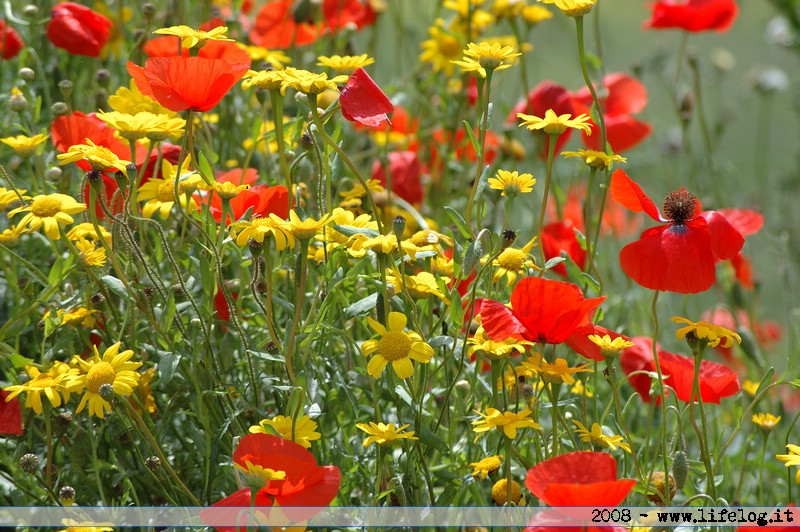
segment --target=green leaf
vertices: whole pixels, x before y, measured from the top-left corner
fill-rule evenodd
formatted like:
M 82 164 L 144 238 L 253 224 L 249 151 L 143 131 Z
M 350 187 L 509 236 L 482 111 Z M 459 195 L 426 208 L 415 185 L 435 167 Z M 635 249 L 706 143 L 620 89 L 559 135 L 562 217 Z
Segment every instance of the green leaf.
M 581 272 L 579 276 L 580 280 L 586 283 L 595 293 L 600 293 L 600 285 L 598 281 L 594 277 L 589 274 L 585 272 Z
M 475 198 L 480 198 L 488 183 L 489 175 L 490 165 L 486 165 L 483 170 L 480 177 L 478 182 L 476 191 Z
M 415 407 L 414 402 L 412 398 L 402 385 L 398 385 L 395 387 L 395 391 L 400 398 L 411 407 Z
M 479 241 L 473 241 L 465 248 L 462 270 L 462 276 L 467 277 L 470 275 L 475 268 L 484 252 L 483 247 Z
M 14 368 L 20 368 L 34 363 L 34 361 L 19 354 L 14 354 L 10 356 L 10 360 Z
M 544 268 L 545 270 L 549 270 L 553 268 L 557 265 L 565 261 L 567 259 L 564 257 L 553 257 L 546 262 Z
M 767 371 L 764 376 L 761 380 L 755 394 L 756 396 L 764 389 L 771 384 L 773 378 L 774 372 L 774 368 L 770 367 Z
M 165 385 L 169 383 L 174 376 L 176 370 L 181 359 L 181 354 L 158 351 L 162 355 L 158 364 L 159 376 L 160 381 Z
M 462 235 L 466 239 L 471 239 L 472 237 L 465 220 L 458 211 L 448 206 L 444 206 L 445 211 L 453 222 L 458 228 Z
M 261 351 L 256 351 L 248 350 L 245 352 L 257 358 L 270 361 L 276 362 L 285 363 L 285 357 L 278 355 L 273 355 L 267 352 Z
M 462 123 L 469 138 L 475 153 L 480 153 L 480 146 L 478 141 L 475 136 L 474 131 L 472 127 L 467 120 L 463 120 Z
M 197 159 L 198 167 L 200 173 L 204 180 L 208 183 L 213 183 L 215 179 L 214 178 L 214 173 L 210 163 L 205 153 L 205 149 L 202 151 L 198 151 L 198 155 Z
M 332 227 L 337 231 L 349 237 L 356 235 L 364 235 L 373 238 L 377 237 L 380 233 L 375 230 L 367 228 L 360 228 L 352 226 L 346 225 L 338 225 L 334 224 Z
M 439 451 L 443 454 L 450 454 L 450 446 L 439 436 L 428 428 L 426 425 L 422 424 L 420 428 L 419 438 L 422 443 Z
M 376 307 L 378 299 L 378 293 L 373 293 L 352 304 L 344 309 L 345 315 L 350 318 L 364 314 Z
M 114 293 L 120 297 L 129 301 L 133 301 L 132 297 L 128 292 L 125 286 L 120 279 L 117 278 L 110 275 L 106 275 L 101 277 L 101 281 Z

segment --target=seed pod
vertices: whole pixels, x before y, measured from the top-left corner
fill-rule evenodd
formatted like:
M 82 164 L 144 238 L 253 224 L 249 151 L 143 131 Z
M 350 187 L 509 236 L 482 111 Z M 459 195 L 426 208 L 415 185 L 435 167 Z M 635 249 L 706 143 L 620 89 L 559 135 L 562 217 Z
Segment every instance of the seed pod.
M 688 462 L 686 454 L 682 451 L 675 451 L 673 456 L 672 473 L 675 481 L 676 489 L 683 489 L 688 476 Z

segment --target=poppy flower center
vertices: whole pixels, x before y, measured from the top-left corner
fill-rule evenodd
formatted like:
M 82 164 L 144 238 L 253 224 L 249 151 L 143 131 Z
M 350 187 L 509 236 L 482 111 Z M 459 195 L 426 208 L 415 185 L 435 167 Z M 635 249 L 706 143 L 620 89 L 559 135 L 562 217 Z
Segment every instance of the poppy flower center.
M 682 224 L 691 219 L 694 215 L 697 203 L 697 196 L 690 192 L 683 190 L 669 193 L 665 198 L 663 206 L 664 213 L 667 218 L 677 224 Z
M 386 359 L 390 361 L 395 361 L 407 357 L 412 347 L 412 342 L 410 337 L 403 331 L 387 331 L 382 337 L 378 344 L 378 352 Z
M 52 217 L 61 211 L 62 203 L 60 199 L 49 197 L 35 199 L 31 206 L 31 213 L 40 218 L 47 218 Z
M 517 271 L 521 270 L 528 256 L 520 250 L 513 248 L 507 248 L 498 256 L 497 261 L 500 267 L 504 268 L 507 270 Z
M 116 374 L 114 367 L 109 363 L 104 361 L 95 364 L 88 372 L 86 379 L 88 392 L 97 393 L 102 385 L 106 384 L 113 385 Z

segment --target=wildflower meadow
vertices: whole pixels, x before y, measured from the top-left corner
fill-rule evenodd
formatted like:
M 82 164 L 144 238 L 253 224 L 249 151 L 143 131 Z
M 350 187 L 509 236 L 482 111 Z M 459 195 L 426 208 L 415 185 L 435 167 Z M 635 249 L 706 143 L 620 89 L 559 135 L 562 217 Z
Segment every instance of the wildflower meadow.
M 800 6 L 795 0 L 206 0 L 32 2 L 9 0 L 0 14 L 0 499 L 4 508 L 197 508 L 199 524 L 226 531 L 268 524 L 268 509 L 280 509 L 290 530 L 303 530 L 324 507 L 526 508 L 526 529 L 543 532 L 564 524 L 557 509 L 586 506 L 608 512 L 615 530 L 657 530 L 657 508 L 790 507 L 800 500 L 800 413 L 798 145 Z M 121 521 L 59 517 L 63 530 L 114 530 Z M 217 519 L 223 508 L 259 507 L 261 513 L 233 522 Z M 743 530 L 765 524 L 744 513 L 728 527 Z M 15 526 L 14 515 L 0 513 L 0 525 Z

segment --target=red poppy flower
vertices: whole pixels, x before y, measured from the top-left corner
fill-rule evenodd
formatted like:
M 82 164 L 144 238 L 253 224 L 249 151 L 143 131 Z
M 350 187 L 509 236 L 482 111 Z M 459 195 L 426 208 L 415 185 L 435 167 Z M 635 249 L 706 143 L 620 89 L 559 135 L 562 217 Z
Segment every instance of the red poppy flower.
M 645 86 L 639 81 L 625 73 L 614 73 L 605 76 L 603 83 L 606 88 L 607 96 L 601 99 L 606 127 L 607 141 L 615 152 L 624 152 L 638 144 L 648 136 L 652 129 L 649 124 L 635 119 L 632 115 L 641 112 L 647 103 L 647 92 Z M 591 116 L 592 96 L 587 86 L 573 94 L 573 101 L 576 114 L 583 113 Z M 601 139 L 599 134 L 589 136 L 583 132 L 583 142 L 590 149 L 604 151 L 600 145 Z M 594 131 L 599 131 L 596 127 L 592 127 Z M 594 126 L 594 121 L 589 122 Z
M 589 335 L 598 335 L 602 337 L 607 335 L 613 340 L 620 337 L 629 340 L 626 336 L 598 325 L 594 325 L 589 327 L 579 329 L 569 336 L 566 341 L 567 345 L 575 352 L 588 359 L 598 361 L 604 361 L 605 357 L 602 353 L 600 347 L 589 339 Z
M 147 59 L 144 68 L 129 62 L 128 70 L 142 94 L 149 96 L 168 109 L 177 112 L 188 110 L 204 112 L 215 107 L 235 83 L 239 81 L 249 68 L 249 64 L 243 63 L 232 64 L 225 60 L 200 57 L 155 57 Z
M 623 371 L 626 375 L 630 384 L 638 393 L 644 402 L 648 403 L 655 400 L 656 404 L 660 404 L 661 398 L 657 395 L 650 396 L 651 378 L 644 374 L 639 372 L 655 372 L 656 370 L 652 347 L 652 337 L 637 336 L 630 339 L 635 345 L 625 349 L 621 352 L 620 359 L 620 365 Z M 656 349 L 660 351 L 660 346 L 657 342 Z
M 551 109 L 559 115 L 564 114 L 576 115 L 571 93 L 564 87 L 552 81 L 544 81 L 532 89 L 525 100 L 518 103 L 512 110 L 507 120 L 509 124 L 518 123 L 517 113 L 523 113 L 536 116 L 544 116 L 547 110 Z M 534 131 L 534 135 L 542 140 L 542 148 L 539 152 L 540 158 L 546 158 L 549 146 L 550 136 L 540 131 Z M 556 142 L 555 152 L 559 153 L 571 136 L 572 129 L 568 128 L 565 133 L 559 136 Z
M 682 29 L 689 32 L 699 32 L 713 30 L 719 32 L 723 32 L 729 29 L 734 22 L 738 12 L 737 0 L 659 0 L 650 5 L 652 12 L 651 18 L 643 24 L 645 28 L 664 29 Z
M 394 107 L 389 99 L 363 68 L 359 68 L 351 74 L 345 87 L 341 92 L 339 99 L 343 116 L 348 120 L 368 126 L 376 127 L 390 120 L 386 114 L 393 111 Z
M 389 170 L 391 178 L 391 189 L 393 193 L 411 204 L 420 204 L 425 196 L 421 181 L 422 169 L 416 153 L 411 151 L 389 152 Z M 386 188 L 387 180 L 386 171 L 381 162 L 376 160 L 373 165 L 371 178 L 377 180 Z
M 205 42 L 207 43 L 197 51 L 197 56 L 212 59 L 222 59 L 232 64 L 243 63 L 250 65 L 252 61 L 248 53 L 234 42 L 226 41 L 218 41 L 213 40 Z M 143 49 L 149 57 L 175 57 L 179 55 L 186 57 L 190 56 L 190 50 L 181 47 L 179 38 L 175 36 L 160 36 L 149 40 L 143 45 Z
M 562 252 L 566 253 L 582 270 L 586 261 L 586 252 L 581 246 L 577 239 L 575 232 L 576 228 L 571 221 L 557 221 L 545 225 L 542 230 L 541 243 L 544 253 L 546 259 L 560 257 Z M 566 277 L 567 273 L 564 263 L 559 263 L 550 270 L 554 272 Z
M 0 55 L 4 59 L 10 59 L 16 56 L 24 46 L 22 39 L 12 26 L 4 21 L 0 19 Z
M 233 459 L 236 465 L 248 472 L 248 463 L 262 468 L 285 473 L 285 480 L 269 480 L 266 485 L 257 492 L 254 506 L 261 507 L 280 506 L 284 514 L 292 520 L 301 520 L 310 518 L 309 509 L 300 509 L 293 511 L 289 507 L 328 506 L 337 494 L 341 480 L 341 473 L 337 466 L 318 466 L 312 453 L 293 441 L 266 434 L 248 434 L 242 438 L 233 455 Z M 213 507 L 251 507 L 251 488 L 243 488 L 214 504 Z M 211 520 L 219 518 L 220 514 L 213 511 L 201 512 L 201 516 L 209 525 L 216 526 Z M 234 522 L 237 515 L 233 514 L 231 519 L 219 524 Z M 234 528 L 221 528 L 217 525 L 218 530 L 234 530 Z M 240 527 L 247 527 L 248 523 L 242 523 Z
M 699 293 L 711 287 L 716 280 L 715 262 L 732 258 L 738 254 L 744 243 L 744 238 L 722 215 L 714 211 L 699 212 L 696 196 L 684 190 L 670 193 L 664 201 L 664 218 L 654 203 L 624 171 L 617 169 L 612 176 L 611 185 L 612 198 L 633 212 L 644 212 L 652 218 L 665 224 L 645 230 L 638 240 L 626 245 L 620 253 L 620 263 L 626 274 L 637 283 L 649 289 L 682 293 Z
M 87 114 L 77 111 L 71 114 L 57 117 L 53 121 L 51 127 L 52 140 L 56 149 L 61 152 L 67 152 L 72 145 L 85 144 L 87 138 L 96 144 L 108 148 L 121 159 L 130 160 L 130 149 L 128 144 L 116 136 L 116 130 L 110 127 L 93 113 Z M 83 170 L 88 171 L 92 168 L 87 161 L 82 160 L 75 163 Z M 114 172 L 115 168 L 109 171 Z
M 554 457 L 541 462 L 529 470 L 526 479 L 526 486 L 538 499 L 551 506 L 578 506 L 611 507 L 619 505 L 627 496 L 636 483 L 633 479 L 617 479 L 617 461 L 609 454 L 597 452 L 577 451 Z
M 294 46 L 303 46 L 314 42 L 321 34 L 323 29 L 322 25 L 298 18 L 294 10 L 294 0 L 273 0 L 265 3 L 256 15 L 255 22 L 249 33 L 250 42 L 254 45 L 270 49 L 284 49 Z
M 0 434 L 23 435 L 21 407 L 19 399 L 16 397 L 10 401 L 6 401 L 6 397 L 11 393 L 0 389 Z
M 630 529 L 624 527 L 604 526 L 597 527 L 586 525 L 586 515 L 584 510 L 575 510 L 575 514 L 563 508 L 556 509 L 536 508 L 538 509 L 527 525 L 524 532 L 626 532 Z
M 566 341 L 576 330 L 592 326 L 590 317 L 594 310 L 605 300 L 605 296 L 585 300 L 578 285 L 536 277 L 528 277 L 518 282 L 511 295 L 512 310 L 498 301 L 484 300 L 481 309 L 482 324 L 489 338 L 500 340 L 513 337 L 535 342 L 557 344 Z
M 113 24 L 111 20 L 85 6 L 71 2 L 62 2 L 55 5 L 51 11 L 51 19 L 46 28 L 48 39 L 57 47 L 64 49 L 71 54 L 94 57 L 98 57 L 109 38 Z
M 737 393 L 740 389 L 738 378 L 736 372 L 727 366 L 707 360 L 702 360 L 699 372 L 699 378 L 700 396 L 705 403 L 719 404 L 721 399 Z M 660 350 L 658 356 L 664 378 L 664 384 L 674 389 L 678 399 L 685 402 L 691 401 L 695 364 L 694 359 Z
M 360 29 L 375 22 L 377 15 L 368 0 L 324 0 L 322 7 L 323 14 L 327 27 L 334 31 L 340 30 L 350 26 Z
M 288 190 L 284 185 L 270 186 L 262 184 L 252 187 L 239 193 L 236 197 L 230 200 L 230 204 L 234 220 L 239 220 L 251 209 L 251 217 L 266 217 L 272 213 L 284 220 L 289 215 Z M 210 211 L 217 222 L 221 222 L 222 210 L 222 201 L 218 194 L 214 194 L 211 199 Z M 232 222 L 229 217 L 227 224 Z M 224 182 L 219 177 L 217 181 Z

